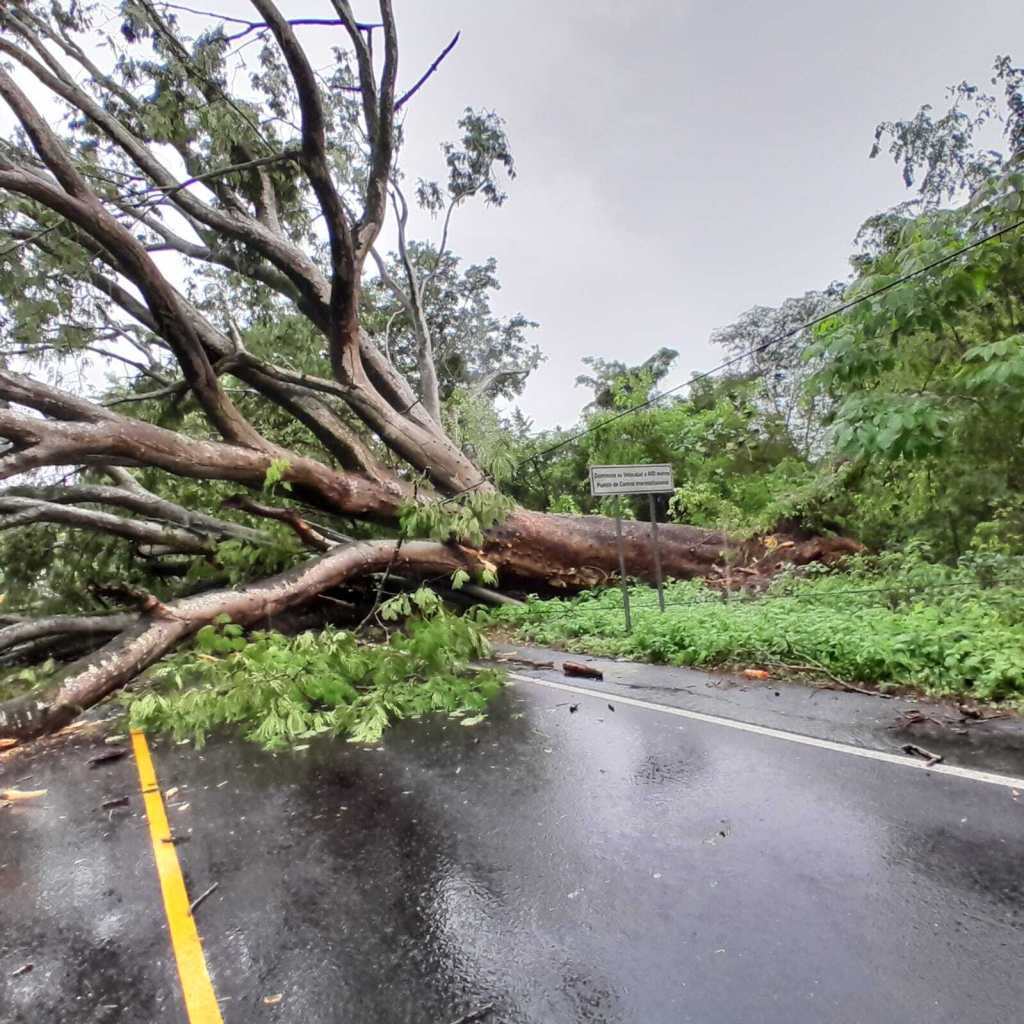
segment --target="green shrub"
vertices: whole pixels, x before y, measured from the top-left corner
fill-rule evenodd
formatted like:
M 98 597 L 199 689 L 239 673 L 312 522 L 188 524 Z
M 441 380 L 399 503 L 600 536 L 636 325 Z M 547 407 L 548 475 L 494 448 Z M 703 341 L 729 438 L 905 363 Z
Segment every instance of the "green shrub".
M 809 669 L 850 682 L 868 682 L 884 690 L 908 685 L 935 695 L 967 694 L 982 699 L 1024 698 L 1024 568 L 1019 559 L 971 560 L 954 567 L 931 564 L 914 553 L 853 561 L 848 571 L 782 574 L 762 596 L 721 595 L 697 581 L 670 583 L 666 589 L 667 611 L 660 615 L 652 588 L 632 587 L 633 633 L 626 635 L 618 589 L 589 593 L 570 600 L 530 600 L 525 606 L 502 608 L 489 617 L 525 640 L 605 655 L 629 657 L 678 665 L 711 667 L 741 664 Z

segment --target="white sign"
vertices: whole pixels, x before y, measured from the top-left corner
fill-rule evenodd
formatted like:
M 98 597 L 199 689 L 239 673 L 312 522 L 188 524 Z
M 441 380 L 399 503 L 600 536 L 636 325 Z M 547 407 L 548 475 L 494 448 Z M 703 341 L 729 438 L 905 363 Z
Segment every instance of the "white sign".
M 638 465 L 590 466 L 590 484 L 592 496 L 636 494 L 671 493 L 674 489 L 672 474 L 672 466 L 668 464 L 646 464 Z

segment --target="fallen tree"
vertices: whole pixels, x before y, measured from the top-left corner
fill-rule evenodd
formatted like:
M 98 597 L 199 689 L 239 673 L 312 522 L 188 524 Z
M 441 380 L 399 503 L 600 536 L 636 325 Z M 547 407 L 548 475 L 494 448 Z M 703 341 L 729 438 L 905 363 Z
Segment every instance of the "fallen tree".
M 43 527 L 120 537 L 151 576 L 188 576 L 192 564 L 217 564 L 219 544 L 278 547 L 282 528 L 313 556 L 282 573 L 223 579 L 214 589 L 161 597 L 115 577 L 104 588 L 121 600 L 115 614 L 11 619 L 0 631 L 0 653 L 75 635 L 111 636 L 102 647 L 67 666 L 47 693 L 0 706 L 0 737 L 27 737 L 59 727 L 130 680 L 201 628 L 223 616 L 247 626 L 314 600 L 333 588 L 391 569 L 412 580 L 460 574 L 524 587 L 579 589 L 607 583 L 618 571 L 612 519 L 553 515 L 515 507 L 443 426 L 434 341 L 423 312 L 432 281 L 414 268 L 405 234 L 408 211 L 395 161 L 400 115 L 437 66 L 399 91 L 397 33 L 389 0 L 381 0 L 375 23 L 358 22 L 347 0 L 333 0 L 334 28 L 347 44 L 329 78 L 313 68 L 292 24 L 271 0 L 251 0 L 258 19 L 244 31 L 264 38 L 263 68 L 245 97 L 229 93 L 225 71 L 234 39 L 222 23 L 188 46 L 167 3 L 125 2 L 111 68 L 93 63 L 98 29 L 81 6 L 11 0 L 0 14 L 0 57 L 0 94 L 21 128 L 0 146 L 5 326 L 0 377 L 0 479 L 14 482 L 0 494 L 0 531 Z M 663 572 L 678 577 L 772 572 L 780 563 L 832 560 L 855 547 L 843 540 L 736 540 L 720 532 L 670 525 L 661 528 Z M 429 202 L 446 213 L 438 260 L 444 255 L 450 215 L 470 195 L 496 198 L 495 168 L 512 165 L 499 121 L 467 118 L 463 150 L 448 149 L 449 181 Z M 410 316 L 418 348 L 412 380 L 388 357 L 387 336 L 371 337 L 360 318 L 366 261 L 374 261 Z M 84 356 L 94 379 L 98 359 L 131 369 L 129 386 L 60 387 L 61 358 Z M 397 207 L 403 282 L 389 274 L 375 247 L 390 207 Z M 650 579 L 653 569 L 647 524 L 624 523 L 629 571 Z M 388 539 L 352 541 L 314 515 L 393 535 Z M 62 134 L 33 98 L 42 95 L 69 115 Z

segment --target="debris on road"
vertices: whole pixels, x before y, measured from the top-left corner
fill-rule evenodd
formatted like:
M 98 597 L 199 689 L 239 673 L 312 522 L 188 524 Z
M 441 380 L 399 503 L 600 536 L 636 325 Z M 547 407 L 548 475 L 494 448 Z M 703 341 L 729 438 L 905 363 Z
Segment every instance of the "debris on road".
M 943 762 L 943 756 L 927 750 L 914 744 L 904 744 L 901 749 L 907 754 L 913 756 L 917 756 L 926 759 L 928 767 Z
M 108 799 L 101 804 L 101 809 L 110 809 L 128 806 L 130 801 L 129 796 L 122 796 L 116 798 Z
M 741 674 L 746 678 L 760 680 L 765 680 L 770 678 L 770 673 L 764 670 L 748 668 L 743 670 Z
M 480 1020 L 486 1015 L 492 1012 L 494 1008 L 494 1004 L 487 1004 L 456 1019 L 450 1024 L 469 1024 L 474 1021 Z
M 538 669 L 551 669 L 555 667 L 554 661 L 541 661 L 518 655 L 506 654 L 497 654 L 494 660 L 499 662 L 519 664 Z
M 930 722 L 941 727 L 947 727 L 948 724 L 925 714 L 921 711 L 917 709 L 910 709 L 900 713 L 901 721 L 897 723 L 897 728 L 905 726 L 907 727 L 926 723 Z
M 266 996 L 262 999 L 264 1005 L 271 1006 L 278 1005 L 283 999 L 283 993 L 277 993 L 277 994 Z
M 599 680 L 603 680 L 603 672 L 590 666 L 570 661 L 567 661 L 562 663 L 562 670 L 564 675 L 572 677 L 579 677 Z
M 607 706 L 610 711 L 614 712 L 615 710 L 615 706 L 610 703 L 609 702 Z
M 90 768 L 95 768 L 101 765 L 119 760 L 128 755 L 128 748 L 121 747 L 112 749 L 88 759 L 87 763 Z
M 46 796 L 49 791 L 45 789 L 29 791 L 10 788 L 8 789 L 0 790 L 0 799 L 12 802 L 24 801 L 36 799 Z
M 210 886 L 191 903 L 189 907 L 189 911 L 190 915 L 211 895 L 219 888 L 219 882 L 215 882 Z
M 12 972 L 10 976 L 13 978 L 21 976 L 29 973 L 33 970 L 34 966 L 32 963 L 26 963 Z

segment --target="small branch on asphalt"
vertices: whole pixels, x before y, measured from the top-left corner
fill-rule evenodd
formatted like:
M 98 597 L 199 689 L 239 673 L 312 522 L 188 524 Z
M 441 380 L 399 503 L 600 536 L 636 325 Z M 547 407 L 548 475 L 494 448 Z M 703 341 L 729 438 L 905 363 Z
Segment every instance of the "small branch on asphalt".
M 554 661 L 540 661 L 517 655 L 505 654 L 499 654 L 495 656 L 494 660 L 499 662 L 523 665 L 537 669 L 554 669 Z
M 822 665 L 817 663 L 807 665 L 778 662 L 771 662 L 774 666 L 791 671 L 820 673 L 828 678 L 835 686 L 818 687 L 831 690 L 836 686 L 846 691 L 884 699 L 892 699 L 893 695 L 875 690 L 871 690 L 857 686 L 838 677 Z
M 494 1010 L 494 1004 L 487 1004 L 456 1019 L 450 1024 L 470 1024 L 470 1022 L 479 1020 Z
M 926 759 L 926 767 L 930 767 L 943 761 L 943 756 L 927 750 L 915 744 L 904 744 L 901 749 L 907 754 L 913 756 L 917 756 Z
M 197 908 L 211 895 L 219 888 L 219 882 L 215 882 L 189 905 L 189 914 L 192 915 Z
M 125 748 L 110 750 L 90 758 L 87 763 L 90 768 L 95 768 L 100 765 L 119 760 L 126 756 L 129 751 Z
M 127 796 L 122 796 L 104 801 L 101 805 L 101 809 L 111 809 L 128 806 L 130 802 L 130 798 Z

